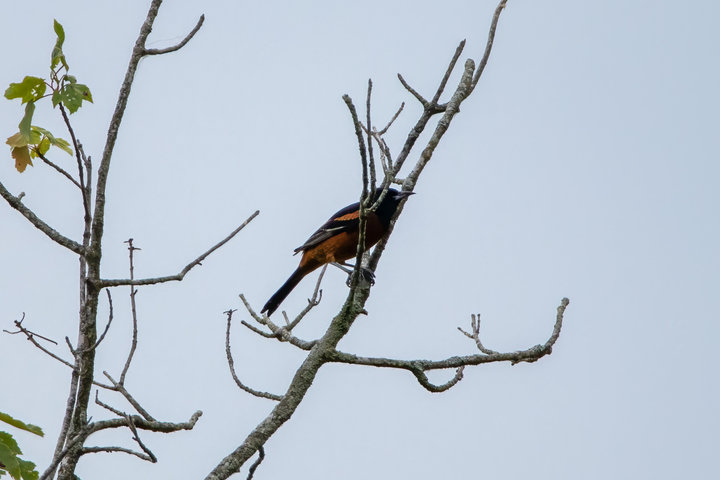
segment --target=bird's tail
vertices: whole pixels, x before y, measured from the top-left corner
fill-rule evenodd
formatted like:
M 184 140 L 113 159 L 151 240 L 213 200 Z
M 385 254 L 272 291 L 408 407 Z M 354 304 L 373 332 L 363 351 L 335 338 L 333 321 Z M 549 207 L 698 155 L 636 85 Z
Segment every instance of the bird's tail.
M 302 271 L 299 266 L 288 279 L 266 303 L 260 313 L 267 313 L 268 317 L 273 313 L 308 272 L 303 270 Z

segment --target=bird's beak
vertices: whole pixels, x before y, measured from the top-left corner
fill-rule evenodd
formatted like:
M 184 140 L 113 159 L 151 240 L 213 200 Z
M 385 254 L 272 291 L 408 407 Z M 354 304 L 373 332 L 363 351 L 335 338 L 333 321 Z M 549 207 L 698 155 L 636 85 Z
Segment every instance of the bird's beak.
M 415 194 L 415 192 L 409 191 L 400 191 L 396 196 L 396 198 L 401 199 L 408 197 Z

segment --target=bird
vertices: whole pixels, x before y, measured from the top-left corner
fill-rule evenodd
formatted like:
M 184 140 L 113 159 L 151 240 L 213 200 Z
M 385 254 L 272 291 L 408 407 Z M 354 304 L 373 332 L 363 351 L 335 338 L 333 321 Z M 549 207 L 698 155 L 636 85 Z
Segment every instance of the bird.
M 270 316 L 304 277 L 321 266 L 327 263 L 352 267 L 344 262 L 357 254 L 359 226 L 359 201 L 336 212 L 299 247 L 294 250 L 294 254 L 303 253 L 298 266 L 283 285 L 271 296 L 260 312 Z M 401 201 L 414 193 L 410 191 L 399 191 L 390 187 L 375 211 L 368 210 L 366 219 L 365 249 L 369 249 L 387 233 L 391 220 Z M 379 199 L 384 188 L 380 187 L 374 191 L 373 200 Z M 365 275 L 372 283 L 374 276 L 368 270 Z

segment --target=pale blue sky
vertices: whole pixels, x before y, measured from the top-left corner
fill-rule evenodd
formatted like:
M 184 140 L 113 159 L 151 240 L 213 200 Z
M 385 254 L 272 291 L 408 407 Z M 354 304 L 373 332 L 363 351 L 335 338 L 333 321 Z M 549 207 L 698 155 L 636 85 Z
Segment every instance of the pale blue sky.
M 467 369 L 464 381 L 445 394 L 429 394 L 407 373 L 346 366 L 324 367 L 295 417 L 272 438 L 256 478 L 443 478 L 634 479 L 717 478 L 718 394 L 716 344 L 720 336 L 719 169 L 720 4 L 712 1 L 510 1 L 499 25 L 493 56 L 477 89 L 457 116 L 410 199 L 378 269 L 367 318 L 360 318 L 340 347 L 366 355 L 433 358 L 473 352 L 474 345 L 456 331 L 480 311 L 487 347 L 515 351 L 546 341 L 557 305 L 564 295 L 571 299 L 562 335 L 551 356 L 529 365 L 496 365 Z M 172 274 L 259 208 L 262 213 L 247 229 L 180 283 L 139 290 L 140 344 L 127 385 L 157 419 L 183 421 L 199 408 L 205 413 L 193 432 L 142 437 L 160 459 L 155 466 L 127 456 L 97 455 L 84 458 L 77 473 L 84 479 L 201 478 L 267 414 L 273 404 L 238 391 L 229 375 L 224 352 L 224 309 L 242 308 L 237 296 L 242 291 L 258 309 L 297 265 L 291 251 L 336 209 L 357 200 L 360 182 L 356 141 L 341 95 L 347 93 L 362 104 L 368 76 L 374 80 L 375 121 L 382 124 L 404 100 L 408 105 L 389 139 L 395 152 L 419 110 L 394 76 L 398 72 L 425 95 L 436 85 L 459 40 L 468 39 L 463 57 L 480 58 L 495 2 L 476 1 L 369 2 L 165 2 L 149 42 L 157 49 L 179 41 L 204 12 L 207 21 L 194 40 L 179 53 L 142 60 L 111 167 L 103 269 L 107 277 L 127 276 L 125 240 L 132 236 L 138 246 L 137 276 Z M 87 153 L 98 159 L 122 77 L 148 2 L 34 2 L 32 12 L 18 2 L 5 5 L 0 20 L 0 88 L 27 75 L 45 75 L 54 38 L 52 18 L 64 23 L 70 71 L 91 88 L 95 101 L 72 118 Z M 7 328 L 26 311 L 28 327 L 58 340 L 76 337 L 77 260 L 40 234 L 7 205 L 0 205 L 0 326 Z M 16 434 L 28 457 L 43 467 L 51 456 L 66 398 L 69 372 L 17 336 L 0 335 L 4 364 L 0 409 L 44 427 L 46 439 Z M 42 164 L 17 175 L 7 148 L 0 169 L 3 183 L 63 233 L 79 239 L 80 216 L 77 191 Z M 281 393 L 303 357 L 289 346 L 256 338 L 238 324 L 232 334 L 240 377 L 255 387 Z M 98 369 L 117 373 L 125 362 L 130 328 L 127 291 L 114 291 L 116 319 L 97 359 Z M 346 295 L 343 273 L 332 271 L 325 277 L 323 302 L 297 333 L 308 340 L 322 333 Z M 17 102 L 1 101 L 0 134 L 13 134 L 22 111 Z M 314 284 L 309 278 L 282 305 L 292 313 L 302 307 Z M 61 125 L 47 106 L 38 108 L 37 124 L 62 132 Z M 128 434 L 98 435 L 95 444 L 131 444 Z M 121 400 L 101 391 L 101 399 L 127 409 Z M 54 158 L 72 167 L 71 158 L 57 153 Z

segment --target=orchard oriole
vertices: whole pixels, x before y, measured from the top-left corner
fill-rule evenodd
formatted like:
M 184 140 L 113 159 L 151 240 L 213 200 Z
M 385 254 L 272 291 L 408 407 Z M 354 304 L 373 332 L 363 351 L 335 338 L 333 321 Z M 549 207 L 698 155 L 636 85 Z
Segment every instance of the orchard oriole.
M 280 304 L 306 275 L 323 265 L 329 263 L 343 264 L 347 260 L 355 256 L 357 252 L 359 229 L 359 203 L 354 203 L 338 211 L 324 224 L 317 231 L 312 234 L 304 244 L 294 250 L 295 254 L 302 252 L 302 256 L 298 267 L 274 295 L 267 301 L 261 312 L 269 316 L 277 309 Z M 367 212 L 367 217 L 365 240 L 365 246 L 368 250 L 386 234 L 392 217 L 401 201 L 414 192 L 400 191 L 390 188 L 376 210 Z M 383 189 L 378 187 L 374 193 L 374 199 L 378 199 Z

